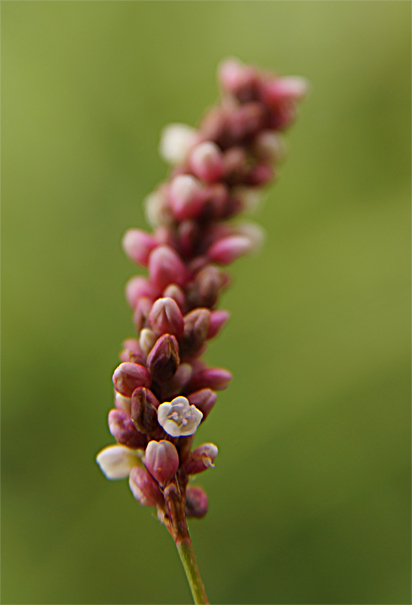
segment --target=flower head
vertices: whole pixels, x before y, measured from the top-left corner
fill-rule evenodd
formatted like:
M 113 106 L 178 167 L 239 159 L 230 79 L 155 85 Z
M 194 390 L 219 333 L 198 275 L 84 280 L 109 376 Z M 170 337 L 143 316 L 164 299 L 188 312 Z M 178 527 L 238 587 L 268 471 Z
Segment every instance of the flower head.
M 180 396 L 175 398 L 170 402 L 166 402 L 160 405 L 158 409 L 158 422 L 169 435 L 173 437 L 189 436 L 195 433 L 203 417 L 203 413 L 193 405 L 191 405 L 186 397 Z

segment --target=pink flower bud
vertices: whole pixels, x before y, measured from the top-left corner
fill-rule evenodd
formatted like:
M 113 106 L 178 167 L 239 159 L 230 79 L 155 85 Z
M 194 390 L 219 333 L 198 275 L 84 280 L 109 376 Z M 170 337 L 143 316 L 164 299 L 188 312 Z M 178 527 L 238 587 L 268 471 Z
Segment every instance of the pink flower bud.
M 147 324 L 149 314 L 152 307 L 152 303 L 153 299 L 143 296 L 137 300 L 134 310 L 133 318 L 133 322 L 136 328 L 137 332 L 141 331 L 145 324 Z
M 203 209 L 203 189 L 201 183 L 194 177 L 190 175 L 184 174 L 174 177 L 170 185 L 169 192 L 169 198 L 170 206 L 174 216 L 179 220 L 189 219 L 197 217 Z
M 116 391 L 125 396 L 130 397 L 135 389 L 140 386 L 150 387 L 151 383 L 151 376 L 148 370 L 144 366 L 134 363 L 126 362 L 120 364 L 116 369 L 113 375 L 113 381 Z
M 169 284 L 163 292 L 162 296 L 165 297 L 172 298 L 178 305 L 182 309 L 185 303 L 185 295 L 182 289 L 176 284 Z
M 151 279 L 156 287 L 160 290 L 162 290 L 171 283 L 175 283 L 181 286 L 185 285 L 187 281 L 187 274 L 185 266 L 176 251 L 170 247 L 165 245 L 154 249 L 149 258 L 149 271 Z
M 131 308 L 134 309 L 137 303 L 141 297 L 146 297 L 152 300 L 156 297 L 158 291 L 146 278 L 139 276 L 135 276 L 128 281 L 126 285 L 125 291 L 126 299 Z
M 242 102 L 243 102 L 253 99 L 256 93 L 257 75 L 258 77 L 257 71 L 254 67 L 243 65 L 237 58 L 230 58 L 223 61 L 218 68 L 218 74 L 219 80 L 223 89 L 237 97 Z
M 269 130 L 260 132 L 256 138 L 253 145 L 253 152 L 259 160 L 280 162 L 284 160 L 287 152 L 286 143 L 282 136 L 278 133 Z
M 179 347 L 176 339 L 173 335 L 165 334 L 159 338 L 148 356 L 147 363 L 150 371 L 154 379 L 166 382 L 172 378 L 179 366 L 180 361 L 179 354 Z
M 189 392 L 207 388 L 215 390 L 222 390 L 226 389 L 232 377 L 230 372 L 222 368 L 206 368 L 193 374 L 191 379 L 186 387 Z
M 182 356 L 190 356 L 197 352 L 201 348 L 205 341 L 208 333 L 210 322 L 210 311 L 205 308 L 197 308 L 190 312 L 184 316 L 184 333 L 180 341 L 180 348 Z
M 199 486 L 189 485 L 186 491 L 186 495 L 185 512 L 187 518 L 203 518 L 206 514 L 208 510 L 208 501 L 207 496 L 203 489 Z
M 125 252 L 134 262 L 143 266 L 147 266 L 148 260 L 150 253 L 157 245 L 156 240 L 146 232 L 139 229 L 130 229 L 125 234 L 122 241 L 122 245 Z
M 198 248 L 201 235 L 198 223 L 194 220 L 184 220 L 178 225 L 177 232 L 178 245 L 180 252 L 183 257 L 193 257 Z
M 224 170 L 223 168 L 225 180 L 231 185 L 241 183 L 247 171 L 248 161 L 246 153 L 244 149 L 240 147 L 231 147 L 225 152 L 223 160 Z
M 247 143 L 255 137 L 257 133 L 261 130 L 265 123 L 266 111 L 264 107 L 261 103 L 251 102 L 240 106 L 231 114 L 230 123 L 230 129 L 231 135 L 235 141 L 239 144 Z
M 164 440 L 158 441 L 150 441 L 146 448 L 144 462 L 147 469 L 150 473 L 163 488 L 172 479 L 179 467 L 179 456 L 175 446 L 170 441 Z
M 228 276 L 225 274 L 215 266 L 211 265 L 207 265 L 197 273 L 195 280 L 195 284 L 197 287 L 197 295 L 196 302 L 198 306 L 210 307 L 214 306 L 222 289 L 228 282 Z
M 271 165 L 261 163 L 263 164 L 256 164 L 250 171 L 245 179 L 245 184 L 249 186 L 260 186 L 264 185 L 273 180 L 274 176 L 274 171 Z
M 131 339 L 124 340 L 123 344 L 123 348 L 120 354 L 120 358 L 122 362 L 132 362 L 142 364 L 144 363 L 146 357 L 140 346 L 139 342 L 135 339 Z
M 225 323 L 226 323 L 230 316 L 230 312 L 223 310 L 215 310 L 211 312 L 209 329 L 207 335 L 207 339 L 210 339 L 214 337 L 218 334 Z
M 110 411 L 108 421 L 109 419 L 109 430 L 118 443 L 126 446 L 132 449 L 145 448 L 148 439 L 136 429 L 129 414 L 122 410 L 115 409 Z
M 135 467 L 131 469 L 129 481 L 130 488 L 136 500 L 140 502 L 141 505 L 155 507 L 164 505 L 164 499 L 160 489 L 157 483 L 146 469 L 138 467 Z
M 209 259 L 220 264 L 229 264 L 241 256 L 251 251 L 253 245 L 249 238 L 242 236 L 233 235 L 235 236 L 230 236 L 217 241 L 209 248 L 207 254 Z
M 297 76 L 292 76 L 290 77 L 278 78 L 264 82 L 262 85 L 262 97 L 265 103 L 272 107 L 274 107 L 285 101 L 299 101 L 305 97 L 309 91 L 309 83 L 305 78 Z
M 133 391 L 131 402 L 131 418 L 135 426 L 140 433 L 146 434 L 150 434 L 156 431 L 159 427 L 157 420 L 157 412 L 156 408 L 160 404 L 157 399 L 151 391 L 143 387 L 139 387 Z M 153 400 L 157 401 L 157 406 L 153 405 Z
M 188 396 L 189 403 L 197 408 L 203 413 L 203 417 L 202 421 L 204 422 L 210 412 L 213 408 L 217 399 L 217 396 L 215 392 L 208 388 L 204 388 L 200 390 L 193 392 Z
M 189 165 L 196 177 L 208 183 L 212 183 L 220 179 L 223 173 L 223 156 L 218 146 L 213 141 L 205 141 L 193 148 L 189 156 Z
M 165 334 L 171 334 L 179 338 L 183 335 L 184 327 L 183 317 L 178 305 L 172 298 L 160 298 L 154 303 L 149 316 L 149 322 L 154 333 L 158 336 Z
M 188 475 L 192 475 L 197 474 L 206 470 L 209 468 L 214 467 L 213 463 L 218 453 L 218 449 L 213 443 L 207 443 L 196 448 L 185 463 L 183 468 Z

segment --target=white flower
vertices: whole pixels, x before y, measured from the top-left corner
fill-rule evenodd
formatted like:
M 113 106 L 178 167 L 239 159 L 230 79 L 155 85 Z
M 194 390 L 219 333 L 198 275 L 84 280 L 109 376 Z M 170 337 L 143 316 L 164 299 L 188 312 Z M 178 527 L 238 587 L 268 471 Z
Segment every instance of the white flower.
M 96 460 L 102 471 L 108 479 L 120 479 L 128 477 L 132 468 L 136 466 L 142 466 L 141 457 L 138 452 L 132 450 L 122 445 L 112 445 L 105 448 L 97 455 Z
M 197 139 L 197 134 L 195 129 L 185 124 L 174 123 L 169 125 L 164 128 L 161 135 L 161 139 L 159 147 L 159 151 L 162 158 L 171 164 L 175 165 L 180 163 L 184 160 L 190 149 L 195 143 Z
M 203 413 L 193 405 L 190 405 L 188 399 L 182 396 L 180 396 L 173 399 L 172 402 L 166 402 L 160 405 L 158 409 L 158 422 L 169 435 L 173 437 L 188 436 L 195 433 L 203 417 Z

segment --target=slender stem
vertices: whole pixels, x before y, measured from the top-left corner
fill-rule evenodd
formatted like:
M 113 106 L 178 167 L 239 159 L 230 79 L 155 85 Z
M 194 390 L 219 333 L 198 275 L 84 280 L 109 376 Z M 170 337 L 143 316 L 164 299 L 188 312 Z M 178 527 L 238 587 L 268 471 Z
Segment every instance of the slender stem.
M 208 605 L 209 603 L 206 595 L 205 590 L 200 574 L 193 548 L 190 538 L 189 537 L 176 543 L 177 549 L 184 568 L 194 601 L 195 605 Z

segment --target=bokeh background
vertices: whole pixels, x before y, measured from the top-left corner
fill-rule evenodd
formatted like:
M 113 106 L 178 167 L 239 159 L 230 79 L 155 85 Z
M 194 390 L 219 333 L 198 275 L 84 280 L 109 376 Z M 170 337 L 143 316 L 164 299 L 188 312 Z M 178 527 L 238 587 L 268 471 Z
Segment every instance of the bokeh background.
M 3 603 L 18 604 L 95 604 L 190 603 L 190 596 L 174 545 L 164 528 L 133 500 L 126 481 L 107 482 L 94 462 L 95 453 L 112 441 L 105 419 L 112 404 L 111 378 L 122 339 L 133 335 L 130 312 L 123 298 L 124 283 L 136 271 L 120 250 L 120 239 L 126 228 L 146 226 L 140 201 L 167 173 L 157 153 L 159 130 L 170 121 L 194 124 L 217 96 L 215 73 L 218 62 L 230 54 L 286 75 L 301 74 L 312 80 L 313 90 L 288 137 L 292 151 L 279 180 L 255 218 L 267 229 L 268 239 L 261 256 L 238 261 L 233 269 L 234 284 L 222 302 L 233 318 L 207 355 L 211 363 L 228 367 L 235 377 L 197 439 L 216 442 L 220 449 L 216 469 L 198 478 L 210 496 L 210 511 L 205 520 L 191 523 L 192 540 L 212 603 L 410 603 L 409 462 L 409 390 L 410 2 L 2 2 L 3 296 Z

